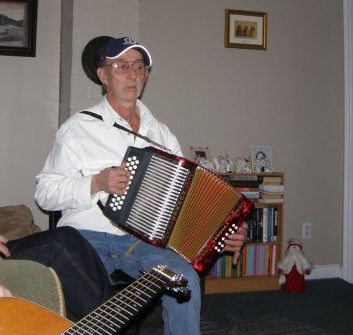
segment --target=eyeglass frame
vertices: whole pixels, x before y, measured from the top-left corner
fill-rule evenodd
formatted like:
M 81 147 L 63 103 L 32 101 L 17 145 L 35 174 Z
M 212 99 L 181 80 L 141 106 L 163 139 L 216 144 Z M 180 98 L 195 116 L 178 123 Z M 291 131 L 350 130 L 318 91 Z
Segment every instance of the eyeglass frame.
M 135 75 L 144 75 L 148 73 L 148 71 L 149 67 L 145 65 L 143 60 L 128 61 L 126 60 L 121 59 L 117 59 L 112 62 L 113 63 L 108 64 L 104 64 L 100 67 L 110 67 L 112 68 L 114 73 L 121 75 L 125 75 L 129 73 L 131 69 L 134 71 Z M 116 69 L 118 69 L 117 64 L 117 63 L 127 63 L 128 65 L 126 72 L 120 72 L 122 73 L 116 72 Z M 143 64 L 143 66 L 144 72 L 142 73 L 136 73 L 136 71 L 133 66 L 137 63 L 139 64 Z M 131 68 L 130 63 L 134 64 L 133 65 Z

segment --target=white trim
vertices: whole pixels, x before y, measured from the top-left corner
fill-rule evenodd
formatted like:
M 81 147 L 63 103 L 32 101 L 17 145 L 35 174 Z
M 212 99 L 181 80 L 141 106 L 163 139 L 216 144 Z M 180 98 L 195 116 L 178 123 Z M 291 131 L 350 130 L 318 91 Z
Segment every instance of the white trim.
M 344 106 L 345 112 L 344 162 L 344 186 L 343 223 L 343 255 L 342 278 L 348 282 L 353 283 L 353 177 L 352 173 L 353 169 L 353 138 L 352 134 L 353 130 L 353 98 L 352 94 L 353 90 L 353 36 L 353 0 L 344 0 L 344 57 L 344 70 L 345 76 L 344 80 L 345 94 Z
M 322 279 L 337 278 L 342 278 L 342 270 L 341 266 L 337 264 L 332 264 L 334 265 L 320 265 L 314 266 L 314 267 L 310 275 L 305 275 L 306 280 Z

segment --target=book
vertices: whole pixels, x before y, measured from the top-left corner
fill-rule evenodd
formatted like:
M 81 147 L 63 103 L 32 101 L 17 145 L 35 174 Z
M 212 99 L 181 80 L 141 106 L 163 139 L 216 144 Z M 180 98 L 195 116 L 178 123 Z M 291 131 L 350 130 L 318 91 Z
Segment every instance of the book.
M 251 200 L 257 200 L 259 197 L 259 191 L 242 191 L 244 192 L 239 192 L 241 193 L 246 197 Z
M 274 185 L 264 184 L 260 184 L 259 186 L 259 190 L 263 192 L 272 193 L 284 193 L 284 185 Z
M 236 188 L 240 187 L 245 188 L 243 187 L 254 188 L 258 188 L 260 184 L 260 182 L 256 180 L 227 180 L 225 179 L 229 184 Z
M 267 183 L 273 183 L 282 184 L 282 177 L 280 176 L 263 176 L 262 179 L 262 183 L 266 184 Z
M 235 187 L 236 190 L 241 193 L 242 192 L 253 192 L 257 191 L 258 193 L 258 187 Z
M 273 222 L 273 226 L 272 241 L 275 242 L 277 241 L 278 229 L 278 208 L 274 208 Z
M 278 199 L 260 199 L 256 200 L 260 203 L 264 203 L 275 204 L 283 203 L 284 201 L 284 199 L 282 198 Z
M 259 197 L 261 199 L 279 199 L 283 198 L 283 193 L 270 193 L 260 192 Z
M 269 208 L 268 207 L 264 207 L 266 208 L 263 208 L 262 228 L 262 242 L 268 242 L 268 212 Z

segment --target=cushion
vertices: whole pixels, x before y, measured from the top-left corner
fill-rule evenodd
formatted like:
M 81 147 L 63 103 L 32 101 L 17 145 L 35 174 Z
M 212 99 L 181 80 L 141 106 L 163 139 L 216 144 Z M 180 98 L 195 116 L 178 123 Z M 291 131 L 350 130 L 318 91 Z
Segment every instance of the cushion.
M 0 260 L 0 283 L 9 289 L 14 296 L 22 298 L 38 304 L 47 308 L 65 317 L 65 306 L 63 293 L 61 284 L 54 270 L 51 268 L 36 262 L 27 260 Z
M 0 235 L 4 236 L 9 240 L 11 240 L 23 237 L 32 234 L 41 230 L 38 226 L 33 223 L 33 217 L 31 211 L 27 206 L 23 205 L 17 205 L 13 206 L 8 206 L 0 207 Z

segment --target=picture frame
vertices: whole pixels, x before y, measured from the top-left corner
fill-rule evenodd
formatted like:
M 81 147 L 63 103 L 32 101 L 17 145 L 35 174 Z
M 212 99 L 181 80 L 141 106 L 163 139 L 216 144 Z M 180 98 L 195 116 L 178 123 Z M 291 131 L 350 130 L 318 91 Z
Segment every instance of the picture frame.
M 37 13 L 38 0 L 8 0 L 4 1 L 0 0 L 0 55 L 15 56 L 35 57 L 36 52 Z
M 263 12 L 231 9 L 225 9 L 225 47 L 230 48 L 256 49 L 261 50 L 267 50 L 267 13 Z
M 271 146 L 251 146 L 250 151 L 251 151 L 252 169 L 254 173 L 268 172 L 272 172 L 272 165 L 271 150 Z
M 202 159 L 209 161 L 211 160 L 210 154 L 210 150 L 208 146 L 191 146 L 190 148 L 191 160 L 195 163 L 200 164 Z

